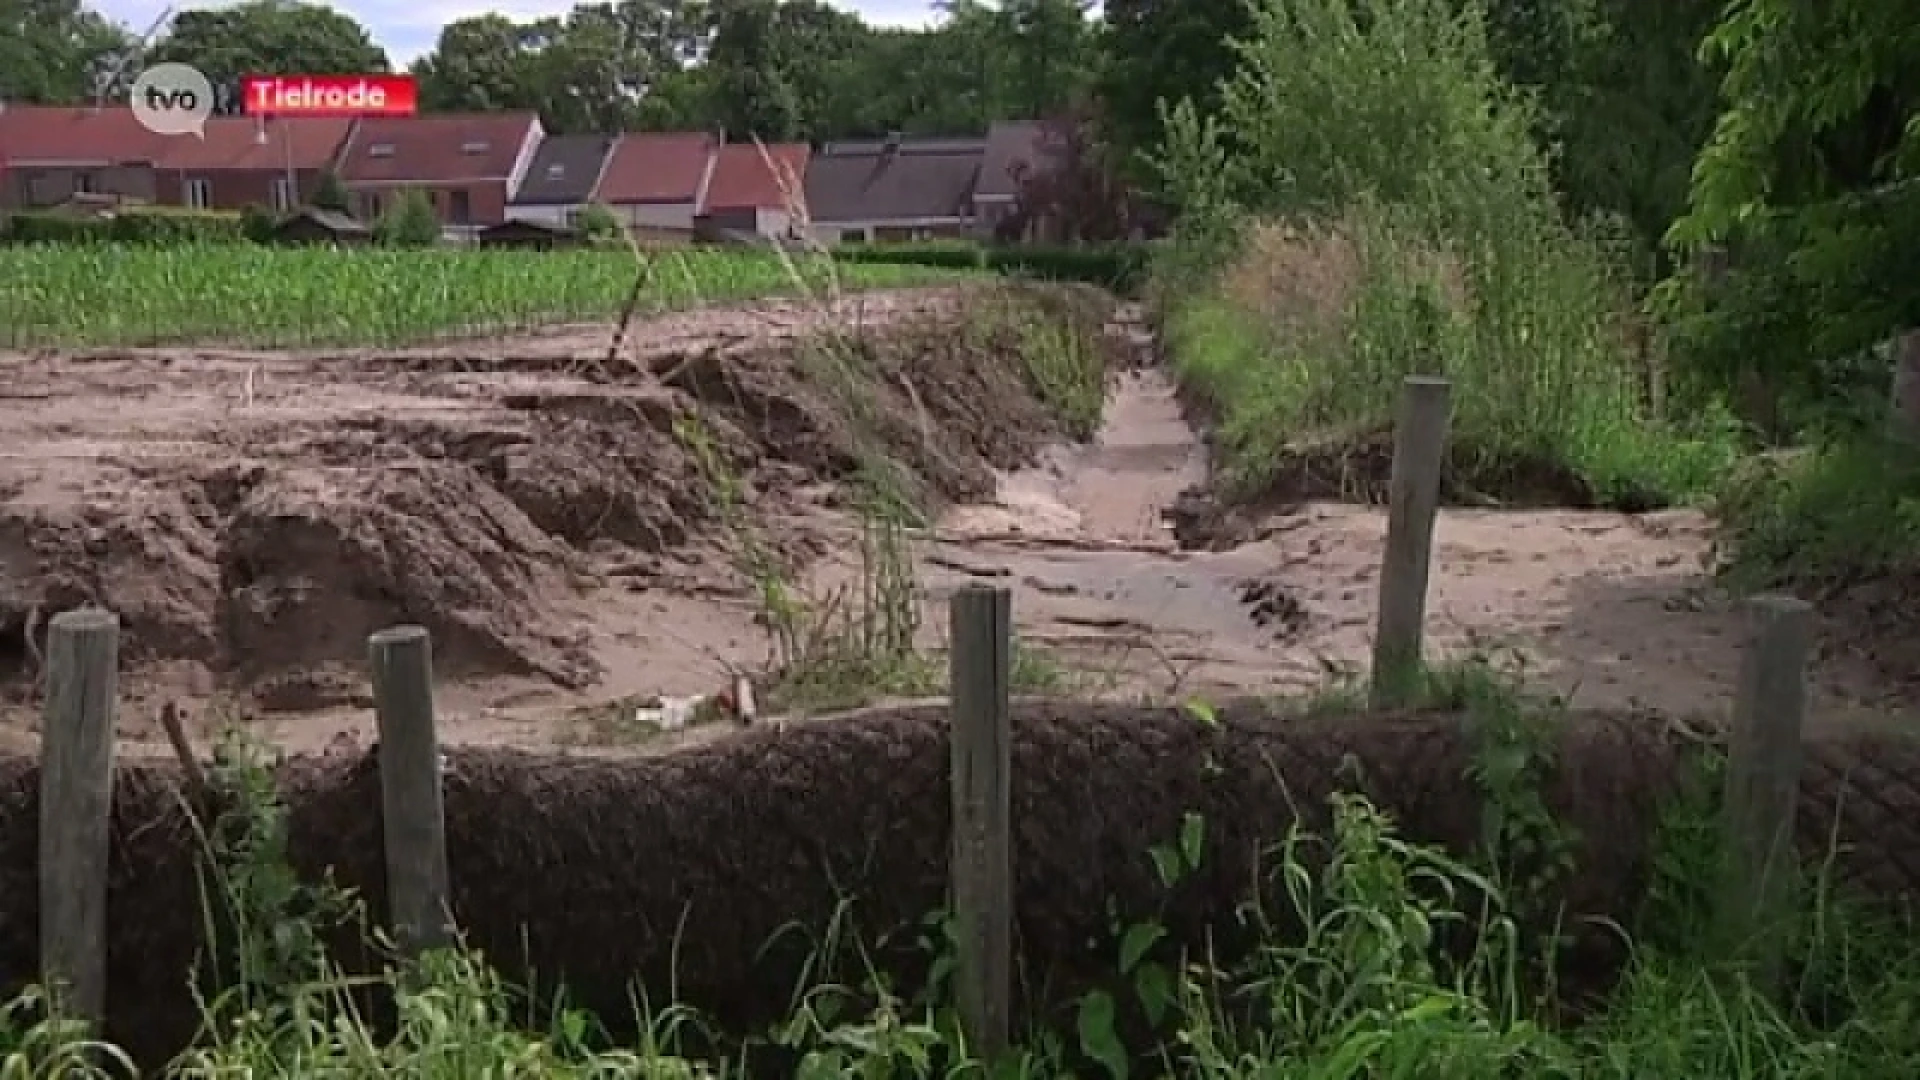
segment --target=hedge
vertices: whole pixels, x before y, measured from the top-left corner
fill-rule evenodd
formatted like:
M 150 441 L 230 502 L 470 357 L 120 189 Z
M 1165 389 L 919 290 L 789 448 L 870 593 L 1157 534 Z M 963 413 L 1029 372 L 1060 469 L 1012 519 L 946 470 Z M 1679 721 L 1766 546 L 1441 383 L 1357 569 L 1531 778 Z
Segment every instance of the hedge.
M 1078 248 L 1054 246 L 987 246 L 964 242 L 946 241 L 910 244 L 844 244 L 834 248 L 834 259 L 845 262 L 914 265 L 948 269 L 978 269 L 1045 280 L 1086 282 L 1126 293 L 1143 283 L 1149 258 L 1146 245 L 1116 245 Z
M 0 217 L 0 242 L 11 244 L 73 244 L 106 243 L 164 246 L 212 242 L 238 242 L 246 239 L 241 215 L 229 212 L 184 210 L 161 208 L 122 210 L 111 217 L 84 217 L 61 213 L 22 211 Z

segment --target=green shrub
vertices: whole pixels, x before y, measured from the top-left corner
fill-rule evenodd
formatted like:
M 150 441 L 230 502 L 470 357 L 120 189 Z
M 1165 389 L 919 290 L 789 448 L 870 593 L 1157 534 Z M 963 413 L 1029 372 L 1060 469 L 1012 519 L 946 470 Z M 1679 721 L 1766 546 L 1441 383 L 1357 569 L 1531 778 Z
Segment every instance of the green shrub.
M 1719 510 L 1723 528 L 1723 549 L 1734 584 L 1744 588 L 1766 588 L 1784 585 L 1826 588 L 1882 577 L 1913 581 L 1920 570 L 1920 451 L 1892 439 L 1855 436 L 1816 449 L 1759 457 L 1730 472 L 1720 490 Z
M 0 237 L 10 244 L 117 244 L 147 246 L 165 246 L 237 242 L 246 239 L 242 216 L 232 212 L 188 210 L 169 208 L 144 208 L 118 211 L 113 217 L 87 217 L 58 212 L 24 211 L 10 215 L 0 233 Z
M 1647 372 L 1627 344 L 1631 298 L 1606 244 L 1566 223 L 1548 184 L 1545 153 L 1532 142 L 1532 107 L 1501 79 L 1490 57 L 1480 5 L 1449 0 L 1268 0 L 1256 6 L 1253 36 L 1235 47 L 1244 61 L 1216 118 L 1176 113 L 1163 173 L 1195 188 L 1179 200 L 1199 227 L 1175 242 L 1190 257 L 1164 260 L 1156 293 L 1167 298 L 1173 355 L 1185 377 L 1220 408 L 1232 467 L 1253 484 L 1280 464 L 1283 446 L 1375 438 L 1392 427 L 1400 383 L 1413 372 L 1445 373 L 1453 382 L 1455 461 L 1483 494 L 1543 496 L 1542 484 L 1580 500 L 1641 506 L 1704 494 L 1735 451 L 1729 429 L 1718 422 L 1669 427 L 1645 407 Z
M 846 242 L 834 248 L 835 261 L 851 263 L 913 265 L 952 269 L 986 269 L 986 249 L 980 244 L 963 241 L 931 241 L 911 244 L 877 244 L 861 242 Z
M 310 205 L 317 209 L 329 210 L 341 213 L 351 213 L 351 201 L 349 193 L 337 175 L 330 170 L 321 175 L 310 200 Z
M 963 241 L 936 241 L 912 244 L 878 244 L 836 247 L 835 259 L 851 263 L 879 263 L 965 270 L 982 269 L 1004 274 L 1054 282 L 1081 282 L 1124 292 L 1134 291 L 1145 281 L 1149 250 L 1140 244 L 1081 248 L 1039 245 L 989 246 Z
M 376 239 L 383 245 L 397 247 L 428 247 L 437 244 L 441 238 L 441 228 L 437 214 L 427 194 L 417 189 L 405 189 L 381 216 L 374 226 Z
M 599 203 L 594 203 L 582 208 L 576 226 L 583 235 L 597 243 L 618 243 L 624 231 L 619 216 L 610 207 Z
M 241 213 L 241 231 L 248 240 L 257 243 L 265 243 L 272 239 L 274 229 L 280 217 L 266 207 L 258 204 L 251 204 Z

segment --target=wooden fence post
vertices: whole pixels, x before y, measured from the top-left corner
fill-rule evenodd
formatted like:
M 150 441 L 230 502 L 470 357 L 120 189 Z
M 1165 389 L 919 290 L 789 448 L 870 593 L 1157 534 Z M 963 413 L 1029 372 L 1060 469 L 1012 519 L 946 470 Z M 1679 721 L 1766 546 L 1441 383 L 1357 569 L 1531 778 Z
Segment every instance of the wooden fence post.
M 997 1061 L 1008 1048 L 1011 1006 L 1013 881 L 1011 859 L 1010 731 L 1012 644 L 1011 593 L 1006 589 L 974 585 L 960 589 L 951 599 L 950 722 L 953 839 L 951 873 L 958 948 L 955 978 L 957 1007 L 970 1050 L 982 1061 Z
M 1404 381 L 1394 442 L 1388 527 L 1381 571 L 1371 693 L 1374 708 L 1405 704 L 1417 688 L 1421 670 L 1424 627 L 1434 524 L 1438 506 L 1449 421 L 1450 383 L 1445 378 L 1415 374 Z
M 370 635 L 369 650 L 377 715 L 389 910 L 401 954 L 410 960 L 423 951 L 452 944 L 440 753 L 435 727 L 430 636 L 419 626 L 396 626 Z
M 1807 703 L 1806 675 L 1812 636 L 1812 609 L 1807 603 L 1787 596 L 1760 596 L 1748 601 L 1751 635 L 1743 657 L 1729 747 L 1725 785 L 1724 849 L 1727 861 L 1719 924 L 1728 935 L 1729 949 L 1752 959 L 1755 977 L 1773 986 L 1779 972 L 1777 921 L 1790 912 L 1795 865 L 1794 828 L 1803 752 L 1802 734 Z
M 107 905 L 116 703 L 119 620 L 116 614 L 99 608 L 84 608 L 55 615 L 49 623 L 46 657 L 46 692 L 43 717 L 39 843 L 40 932 L 43 980 L 63 1010 L 97 1029 L 106 1016 Z

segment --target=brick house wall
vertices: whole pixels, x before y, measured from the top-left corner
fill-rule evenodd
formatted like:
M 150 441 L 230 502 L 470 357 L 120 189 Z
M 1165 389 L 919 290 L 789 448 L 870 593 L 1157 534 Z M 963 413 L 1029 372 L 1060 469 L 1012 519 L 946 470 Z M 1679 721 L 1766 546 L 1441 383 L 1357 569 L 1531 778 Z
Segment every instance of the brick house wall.
M 296 169 L 294 179 L 297 189 L 289 204 L 276 201 L 286 178 L 285 170 L 263 169 L 239 170 L 161 170 L 158 175 L 156 201 L 170 206 L 187 207 L 195 205 L 194 182 L 204 184 L 201 194 L 207 198 L 203 208 L 212 210 L 239 211 L 255 205 L 280 210 L 305 204 L 318 189 L 324 169 Z
M 428 194 L 442 225 L 458 227 L 464 225 L 483 227 L 507 221 L 508 181 L 472 181 L 458 184 L 425 184 L 391 183 L 354 185 L 351 190 L 353 209 L 362 220 L 371 221 L 376 219 L 397 200 L 401 192 L 411 189 L 423 190 Z M 460 220 L 461 209 L 465 210 L 466 221 Z
M 81 193 L 111 195 L 136 200 L 157 201 L 156 176 L 152 168 L 144 165 L 93 165 L 71 166 L 15 164 L 5 172 L 0 190 L 0 204 L 10 209 L 29 209 L 58 205 Z

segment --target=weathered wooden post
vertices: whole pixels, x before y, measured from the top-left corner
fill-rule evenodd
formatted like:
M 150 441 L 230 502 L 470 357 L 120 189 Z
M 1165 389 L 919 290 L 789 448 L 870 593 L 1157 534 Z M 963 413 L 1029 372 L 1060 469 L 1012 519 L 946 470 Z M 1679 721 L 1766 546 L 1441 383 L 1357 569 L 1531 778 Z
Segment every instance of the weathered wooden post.
M 452 943 L 449 873 L 446 852 L 440 751 L 435 728 L 429 631 L 419 626 L 397 626 L 370 635 L 369 649 L 377 716 L 389 908 L 397 943 L 406 959 Z
M 1012 619 L 1010 590 L 976 585 L 960 589 L 951 600 L 950 721 L 953 838 L 951 874 L 958 947 L 955 981 L 959 1014 L 970 1049 L 983 1061 L 997 1061 L 1008 1048 L 1012 989 L 1011 726 Z
M 1807 701 L 1807 669 L 1812 637 L 1812 608 L 1805 602 L 1785 596 L 1761 596 L 1749 600 L 1750 636 L 1743 659 L 1733 719 L 1725 780 L 1723 849 L 1727 858 L 1718 923 L 1728 936 L 1729 951 L 1751 959 L 1754 976 L 1770 987 L 1777 985 L 1780 961 L 1778 923 L 1791 913 L 1795 872 L 1794 827 L 1803 754 L 1802 737 Z
M 1388 527 L 1380 580 L 1378 616 L 1371 683 L 1372 705 L 1379 708 L 1407 703 L 1418 687 L 1423 661 L 1423 640 L 1433 532 L 1438 507 L 1449 420 L 1450 384 L 1444 377 L 1413 375 L 1405 378 L 1394 439 Z
M 84 608 L 56 615 L 48 624 L 46 690 L 43 719 L 39 840 L 42 979 L 63 1011 L 97 1029 L 106 1016 L 107 905 L 117 684 L 119 621 L 116 614 L 99 608 Z

